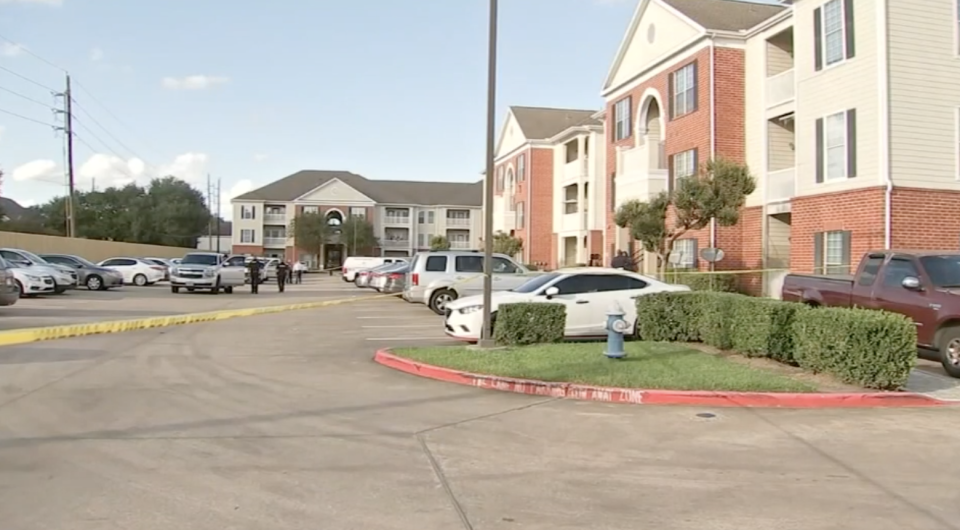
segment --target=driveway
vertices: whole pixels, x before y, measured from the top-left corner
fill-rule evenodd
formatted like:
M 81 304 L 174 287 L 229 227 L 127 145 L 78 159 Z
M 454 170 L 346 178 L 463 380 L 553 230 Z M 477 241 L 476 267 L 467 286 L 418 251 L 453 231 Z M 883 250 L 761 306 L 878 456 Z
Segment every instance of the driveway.
M 374 349 L 387 345 L 445 343 L 437 315 L 398 300 L 375 300 L 338 307 L 0 349 L 0 520 L 5 530 L 94 529 L 395 529 L 399 530 L 502 529 L 820 529 L 921 530 L 955 528 L 960 514 L 960 476 L 952 469 L 946 449 L 960 444 L 956 410 L 754 410 L 612 405 L 555 400 L 448 385 L 394 372 L 370 362 Z

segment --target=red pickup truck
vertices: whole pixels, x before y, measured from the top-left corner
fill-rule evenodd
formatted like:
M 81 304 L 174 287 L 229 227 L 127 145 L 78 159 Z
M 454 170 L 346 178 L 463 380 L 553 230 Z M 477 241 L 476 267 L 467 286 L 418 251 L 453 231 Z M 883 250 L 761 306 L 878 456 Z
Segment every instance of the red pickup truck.
M 813 306 L 856 307 L 884 310 L 901 314 L 911 318 L 917 326 L 918 344 L 922 355 L 924 350 L 937 352 L 936 358 L 951 377 L 960 378 L 960 252 L 948 251 L 882 251 L 869 251 L 863 256 L 854 276 L 823 276 L 792 274 L 785 277 L 782 289 L 782 300 L 805 303 Z

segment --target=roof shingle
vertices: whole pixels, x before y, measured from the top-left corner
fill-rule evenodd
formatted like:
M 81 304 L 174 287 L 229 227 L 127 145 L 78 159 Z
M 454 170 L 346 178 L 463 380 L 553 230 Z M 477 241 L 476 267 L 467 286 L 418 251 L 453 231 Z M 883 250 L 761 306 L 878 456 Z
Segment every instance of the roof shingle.
M 741 0 L 663 0 L 669 5 L 706 29 L 720 31 L 742 31 L 752 28 L 788 8 L 783 5 L 762 4 Z
M 566 109 L 538 107 L 511 106 L 510 110 L 527 140 L 543 140 L 551 138 L 571 127 L 590 125 L 601 125 L 603 123 L 591 117 L 598 112 L 596 110 Z
M 380 204 L 403 204 L 432 206 L 441 205 L 478 207 L 482 205 L 483 181 L 469 183 L 402 181 L 375 181 L 347 171 L 313 170 L 303 170 L 234 198 L 238 200 L 250 200 L 288 202 L 304 195 L 326 183 L 337 179 Z

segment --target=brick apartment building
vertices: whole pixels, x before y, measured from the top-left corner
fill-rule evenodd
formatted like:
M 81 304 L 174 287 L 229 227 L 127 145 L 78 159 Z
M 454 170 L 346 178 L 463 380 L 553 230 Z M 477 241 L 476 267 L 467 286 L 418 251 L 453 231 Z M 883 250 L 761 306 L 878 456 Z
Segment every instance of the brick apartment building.
M 713 157 L 723 157 L 749 165 L 759 186 L 749 198 L 737 227 L 712 227 L 687 235 L 675 247 L 688 267 L 705 268 L 696 251 L 708 246 L 720 247 L 726 254 L 718 269 L 786 268 L 804 272 L 845 272 L 869 248 L 954 249 L 960 241 L 960 200 L 960 94 L 955 89 L 960 79 L 956 0 L 797 0 L 773 6 L 734 0 L 641 0 L 604 84 L 607 174 L 606 262 L 614 250 L 629 246 L 629 236 L 613 224 L 613 212 L 624 200 L 650 198 Z M 776 276 L 766 278 L 766 292 L 777 292 Z

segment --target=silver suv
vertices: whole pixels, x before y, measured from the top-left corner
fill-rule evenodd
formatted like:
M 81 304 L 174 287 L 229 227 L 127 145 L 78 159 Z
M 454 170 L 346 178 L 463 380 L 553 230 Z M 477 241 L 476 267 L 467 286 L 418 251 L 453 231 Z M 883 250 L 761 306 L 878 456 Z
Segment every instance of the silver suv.
M 409 270 L 406 274 L 405 289 L 402 296 L 408 302 L 425 304 L 437 314 L 443 314 L 447 303 L 460 297 L 483 293 L 483 253 L 460 251 L 432 251 L 418 253 L 412 260 Z M 532 272 L 504 254 L 493 254 L 493 290 L 509 290 L 519 286 L 532 277 L 543 273 Z

